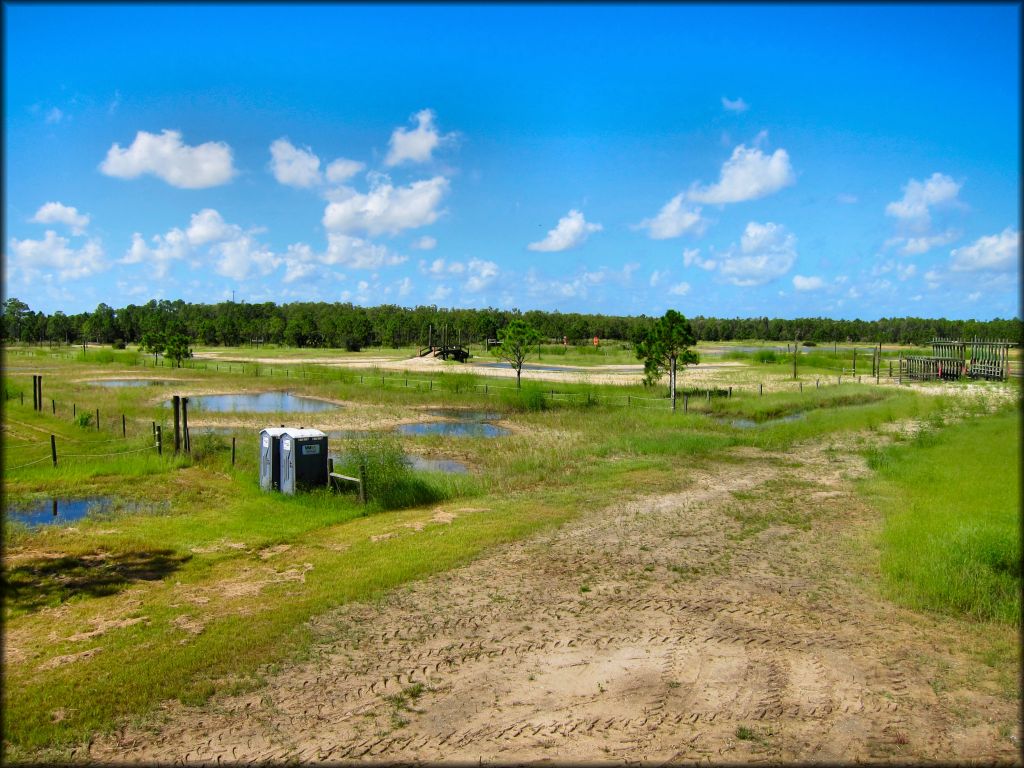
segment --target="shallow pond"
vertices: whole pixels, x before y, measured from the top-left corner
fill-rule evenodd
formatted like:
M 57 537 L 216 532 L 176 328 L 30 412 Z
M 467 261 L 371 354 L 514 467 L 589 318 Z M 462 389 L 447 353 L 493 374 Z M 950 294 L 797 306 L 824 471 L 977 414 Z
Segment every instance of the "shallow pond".
M 806 412 L 798 412 L 779 417 L 761 421 L 757 421 L 750 419 L 740 418 L 727 420 L 733 427 L 742 428 L 757 428 L 769 426 L 776 424 L 797 421 L 806 418 Z
M 412 470 L 423 471 L 462 474 L 467 474 L 470 470 L 464 463 L 449 459 L 428 458 L 413 454 L 406 454 L 402 459 Z M 348 453 L 331 451 L 329 455 L 335 462 L 342 463 L 347 459 Z
M 241 412 L 246 413 L 308 413 L 334 410 L 341 407 L 336 404 L 309 397 L 294 395 L 287 392 L 265 392 L 256 394 L 238 393 L 234 394 L 202 395 L 189 397 L 189 410 L 211 413 Z
M 400 434 L 413 436 L 434 435 L 439 435 L 447 437 L 475 437 L 496 438 L 510 434 L 509 430 L 489 423 L 469 421 L 441 421 L 423 423 L 403 424 L 396 427 L 396 431 Z
M 45 525 L 57 525 L 80 520 L 91 515 L 101 515 L 116 512 L 127 512 L 150 511 L 154 509 L 154 505 L 131 502 L 125 502 L 108 496 L 98 497 L 66 498 L 51 498 L 23 504 L 9 505 L 5 510 L 5 515 L 8 519 L 25 525 L 30 528 L 36 528 Z
M 134 387 L 157 386 L 163 386 L 171 384 L 172 382 L 165 380 L 131 379 L 112 379 L 108 380 L 97 380 L 89 382 L 91 385 L 111 388 Z

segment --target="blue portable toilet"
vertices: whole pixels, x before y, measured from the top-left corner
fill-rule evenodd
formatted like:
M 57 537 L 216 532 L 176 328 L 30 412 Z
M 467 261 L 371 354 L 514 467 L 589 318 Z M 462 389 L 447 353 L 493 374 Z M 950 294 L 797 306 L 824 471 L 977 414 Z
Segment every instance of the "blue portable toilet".
M 285 428 L 280 434 L 280 489 L 283 493 L 294 494 L 297 489 L 313 487 L 326 487 L 328 480 L 328 439 L 326 434 L 320 430 L 300 428 Z
M 261 431 L 260 436 L 259 460 L 260 486 L 262 490 L 278 490 L 280 486 L 280 435 L 286 431 L 284 427 L 278 428 L 266 428 Z

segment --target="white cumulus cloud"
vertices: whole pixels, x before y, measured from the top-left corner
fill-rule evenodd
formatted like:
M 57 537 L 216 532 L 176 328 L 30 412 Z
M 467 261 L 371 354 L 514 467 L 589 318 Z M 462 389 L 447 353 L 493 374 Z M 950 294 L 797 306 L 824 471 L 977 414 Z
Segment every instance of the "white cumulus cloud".
M 244 280 L 254 273 L 264 276 L 270 273 L 282 263 L 281 259 L 265 246 L 257 242 L 250 235 L 243 235 L 237 238 L 217 243 L 210 251 L 216 256 L 215 270 L 222 275 L 237 280 Z
M 236 225 L 229 224 L 224 221 L 219 212 L 213 209 L 205 209 L 192 215 L 186 234 L 189 242 L 192 246 L 198 246 L 213 242 L 237 238 L 241 233 L 241 228 Z
M 467 272 L 469 276 L 464 285 L 466 291 L 470 293 L 478 293 L 493 284 L 499 275 L 499 270 L 498 266 L 495 262 L 477 259 L 469 259 L 467 266 Z
M 683 261 L 685 267 L 696 266 L 707 271 L 714 270 L 717 266 L 717 262 L 712 259 L 702 259 L 700 256 L 700 248 L 685 249 L 683 253 Z
M 425 109 L 416 113 L 413 117 L 417 124 L 416 128 L 410 130 L 402 127 L 396 128 L 391 135 L 389 151 L 385 160 L 387 166 L 394 166 L 406 162 L 422 163 L 430 160 L 433 152 L 440 144 L 453 138 L 455 134 L 440 135 L 434 123 L 436 116 L 432 110 Z
M 376 177 L 369 193 L 361 194 L 350 188 L 343 187 L 333 193 L 333 201 L 326 207 L 322 222 L 328 230 L 346 233 L 357 231 L 364 231 L 372 235 L 383 233 L 396 234 L 402 230 L 420 227 L 435 222 L 441 213 L 439 207 L 442 199 L 449 187 L 448 180 L 441 175 L 430 179 L 418 181 L 403 187 L 394 187 L 386 177 Z
M 99 168 L 104 174 L 119 178 L 132 179 L 147 173 L 154 175 L 175 187 L 193 189 L 213 187 L 227 183 L 235 174 L 231 148 L 224 142 L 209 142 L 196 146 L 184 145 L 180 131 L 165 130 L 159 135 L 139 130 L 133 143 L 125 150 L 117 143 L 113 144 Z
M 683 201 L 684 195 L 680 193 L 674 197 L 662 207 L 655 217 L 643 220 L 637 227 L 647 229 L 649 237 L 653 239 L 666 239 L 678 237 L 686 233 L 701 234 L 705 229 L 707 222 L 700 214 L 701 210 L 700 206 L 692 208 L 684 205 Z
M 10 242 L 10 253 L 13 266 L 23 274 L 27 281 L 37 275 L 54 275 L 62 281 L 87 277 L 107 268 L 104 251 L 99 241 L 94 239 L 87 242 L 79 248 L 71 247 L 69 240 L 58 235 L 53 230 L 47 230 L 42 240 L 19 240 L 12 238 Z
M 326 169 L 326 177 L 329 182 L 334 183 L 340 183 L 354 176 L 365 168 L 365 163 L 345 158 L 338 158 L 331 162 Z
M 888 203 L 885 210 L 886 214 L 895 218 L 921 225 L 927 225 L 930 220 L 930 211 L 932 207 L 951 204 L 955 202 L 962 184 L 956 182 L 949 176 L 937 172 L 923 182 L 911 178 L 904 188 L 904 195 L 900 200 Z
M 729 99 L 723 96 L 721 100 L 722 105 L 725 110 L 732 112 L 742 113 L 748 110 L 749 106 L 741 97 L 734 100 Z
M 691 286 L 685 282 L 681 282 L 669 287 L 668 294 L 676 296 L 682 296 L 688 294 Z
M 179 228 L 173 228 L 163 235 L 156 235 L 151 238 L 152 245 L 148 245 L 140 232 L 133 233 L 131 246 L 120 263 L 127 264 L 146 263 L 151 269 L 154 277 L 159 278 L 166 276 L 172 262 L 185 259 L 192 251 L 187 234 Z
M 787 231 L 784 226 L 770 222 L 762 224 L 749 221 L 742 236 L 739 249 L 733 248 L 721 259 L 720 272 L 731 284 L 743 287 L 760 285 L 785 275 L 793 266 L 797 257 L 795 236 Z
M 302 149 L 295 146 L 286 138 L 279 138 L 270 145 L 271 161 L 270 167 L 275 178 L 279 183 L 290 186 L 304 188 L 315 186 L 321 182 L 320 165 L 320 159 L 312 152 L 311 148 Z
M 955 271 L 976 271 L 980 270 L 1009 271 L 1020 263 L 1020 232 L 1008 227 L 999 234 L 981 237 L 972 244 L 952 250 L 951 269 Z
M 434 237 L 428 236 L 424 236 L 413 242 L 411 247 L 418 250 L 433 250 L 437 245 L 437 241 Z
M 580 211 L 572 209 L 568 214 L 560 219 L 555 227 L 549 231 L 543 240 L 528 244 L 528 249 L 532 251 L 549 252 L 560 252 L 578 246 L 584 242 L 591 233 L 603 230 L 601 224 L 587 222 Z
M 823 278 L 816 276 L 807 276 L 795 275 L 792 280 L 794 288 L 798 291 L 811 291 L 821 289 L 825 284 Z
M 378 269 L 385 266 L 393 266 L 406 262 L 406 257 L 393 252 L 385 246 L 363 239 L 342 234 L 333 233 L 328 235 L 328 247 L 321 259 L 325 264 L 338 264 L 357 269 Z
M 83 234 L 90 221 L 89 215 L 79 213 L 76 207 L 66 206 L 59 202 L 47 202 L 38 209 L 31 221 L 44 224 L 54 224 L 59 223 L 68 226 L 74 235 L 79 235 Z
M 780 148 L 768 156 L 758 148 L 748 148 L 741 144 L 735 148 L 730 158 L 723 164 L 718 183 L 703 187 L 694 182 L 688 193 L 688 200 L 712 204 L 733 203 L 761 198 L 795 183 L 795 177 L 787 151 Z

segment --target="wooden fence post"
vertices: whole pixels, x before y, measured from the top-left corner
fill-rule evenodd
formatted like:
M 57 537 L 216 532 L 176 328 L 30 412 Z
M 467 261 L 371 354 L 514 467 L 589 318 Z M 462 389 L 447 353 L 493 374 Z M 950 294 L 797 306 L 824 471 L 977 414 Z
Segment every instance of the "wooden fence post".
M 126 418 L 124 414 L 122 414 L 122 438 L 126 437 Z
M 236 454 L 236 437 L 232 435 L 232 449 L 231 458 L 232 466 L 235 466 Z
M 100 409 L 96 408 L 96 428 L 98 432 L 100 429 L 100 415 L 99 410 Z
M 176 456 L 179 451 L 181 446 L 180 425 L 180 410 L 181 406 L 180 402 L 181 398 L 177 395 L 172 396 L 172 401 L 174 424 L 174 452 Z
M 50 439 L 51 451 L 53 467 L 56 468 L 58 463 L 57 456 L 56 446 L 55 441 L 55 435 L 51 434 Z

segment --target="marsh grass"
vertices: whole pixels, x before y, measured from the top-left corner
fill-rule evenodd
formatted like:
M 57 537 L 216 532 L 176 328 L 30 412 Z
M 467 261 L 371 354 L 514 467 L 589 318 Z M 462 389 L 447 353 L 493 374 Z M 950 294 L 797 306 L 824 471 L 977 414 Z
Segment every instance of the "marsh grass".
M 868 454 L 868 462 L 876 474 L 862 485 L 885 515 L 885 526 L 879 540 L 880 563 L 888 594 L 905 605 L 966 618 L 1017 625 L 1021 617 L 1021 534 L 1019 513 L 1020 477 L 1019 415 L 1014 411 L 924 430 L 918 437 Z

